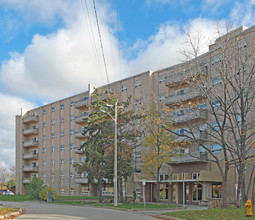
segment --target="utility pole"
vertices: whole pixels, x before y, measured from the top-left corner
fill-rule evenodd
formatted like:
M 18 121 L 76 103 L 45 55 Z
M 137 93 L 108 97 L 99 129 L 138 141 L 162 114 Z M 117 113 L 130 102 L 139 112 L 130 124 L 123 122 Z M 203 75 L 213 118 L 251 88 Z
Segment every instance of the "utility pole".
M 114 145 L 114 206 L 117 206 L 118 204 L 117 198 L 118 199 L 117 193 L 118 195 L 117 188 L 117 112 L 118 108 L 117 110 L 118 99 L 115 103 L 115 116 L 114 120 L 115 124 Z

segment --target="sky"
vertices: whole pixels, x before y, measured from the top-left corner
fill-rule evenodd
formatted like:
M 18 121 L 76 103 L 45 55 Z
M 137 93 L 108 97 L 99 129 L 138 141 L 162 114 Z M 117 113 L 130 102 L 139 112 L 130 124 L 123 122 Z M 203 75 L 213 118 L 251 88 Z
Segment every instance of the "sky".
M 89 83 L 99 86 L 131 76 L 150 70 L 158 70 L 179 63 L 183 58 L 180 51 L 187 48 L 185 31 L 191 33 L 193 37 L 199 32 L 203 37 L 203 46 L 200 53 L 206 52 L 209 44 L 217 37 L 216 26 L 218 22 L 231 24 L 234 28 L 243 25 L 250 27 L 255 24 L 255 0 L 119 0 L 0 0 L 0 134 L 0 167 L 7 167 L 15 165 L 15 116 L 21 113 L 21 107 L 23 113 L 30 109 L 86 91 Z M 104 56 L 102 54 L 99 33 L 100 33 Z

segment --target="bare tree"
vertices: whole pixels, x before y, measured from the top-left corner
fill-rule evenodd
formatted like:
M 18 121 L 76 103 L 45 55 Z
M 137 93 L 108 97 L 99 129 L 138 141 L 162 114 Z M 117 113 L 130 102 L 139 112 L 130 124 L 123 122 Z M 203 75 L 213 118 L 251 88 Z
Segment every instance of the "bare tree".
M 185 134 L 180 134 L 173 132 L 176 135 L 186 137 L 186 139 L 196 141 L 209 154 L 208 161 L 216 163 L 222 177 L 222 205 L 226 208 L 228 199 L 227 186 L 228 175 L 230 167 L 235 167 L 238 173 L 237 206 L 240 206 L 239 199 L 240 191 L 243 199 L 246 199 L 245 186 L 245 165 L 249 159 L 255 155 L 253 150 L 255 130 L 254 129 L 255 121 L 253 116 L 255 108 L 254 103 L 255 94 L 254 49 L 249 41 L 253 39 L 253 34 L 247 35 L 247 39 L 238 34 L 243 30 L 231 31 L 231 28 L 227 24 L 224 29 L 224 36 L 222 33 L 223 28 L 218 23 L 217 28 L 218 37 L 214 45 L 210 46 L 210 53 L 202 57 L 198 54 L 201 40 L 197 39 L 200 35 L 193 39 L 190 33 L 186 33 L 191 51 L 182 51 L 182 54 L 186 57 L 189 68 L 183 75 L 183 79 L 190 89 L 189 93 L 197 93 L 207 106 L 206 113 L 206 117 L 201 118 L 202 124 L 187 123 L 185 128 L 186 130 Z M 198 106 L 196 102 L 185 100 L 179 105 L 190 109 L 190 111 L 197 111 Z M 206 143 L 201 139 L 202 131 L 206 137 Z M 183 129 L 183 125 L 176 125 Z M 221 154 L 214 154 L 217 152 L 221 152 Z
M 0 184 L 2 189 L 4 186 L 7 186 L 7 181 L 8 181 L 10 177 L 10 173 L 8 169 L 6 168 L 0 168 Z

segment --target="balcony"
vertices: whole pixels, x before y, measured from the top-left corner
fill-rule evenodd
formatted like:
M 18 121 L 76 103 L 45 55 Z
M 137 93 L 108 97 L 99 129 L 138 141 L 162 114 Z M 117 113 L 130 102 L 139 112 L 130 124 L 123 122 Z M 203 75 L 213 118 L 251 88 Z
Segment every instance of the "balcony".
M 175 138 L 174 142 L 181 142 L 197 140 L 202 141 L 207 141 L 208 139 L 208 135 L 207 131 L 195 131 L 192 133 L 188 132 L 187 131 L 185 135 L 184 133 L 182 137 L 181 133 L 180 136 L 176 135 L 175 136 L 174 134 Z
M 88 114 L 81 114 L 83 115 L 76 116 L 75 119 L 75 123 L 78 124 L 83 125 L 81 124 L 86 124 L 87 123 L 85 119 L 88 117 Z
M 89 99 L 86 97 L 87 98 L 83 98 L 77 101 L 75 101 L 74 105 L 76 109 L 83 110 L 88 109 Z
M 27 136 L 28 135 L 34 134 L 38 134 L 38 128 L 32 127 L 28 128 L 23 130 L 23 135 Z
M 75 183 L 80 184 L 87 184 L 88 183 L 88 179 L 85 177 L 75 177 Z
M 189 100 L 195 99 L 201 97 L 203 97 L 203 95 L 202 91 L 198 89 L 199 90 L 192 90 L 183 94 L 179 95 L 177 95 L 167 96 L 164 102 L 166 104 L 164 105 L 170 106 L 178 104 L 178 105 Z
M 38 115 L 34 114 L 26 116 L 23 118 L 23 123 L 27 124 L 33 122 L 38 122 Z
M 29 141 L 24 141 L 23 146 L 26 147 L 38 146 L 38 141 L 36 140 L 27 140 Z
M 24 153 L 23 155 L 23 159 L 38 159 L 38 153 L 30 152 L 32 153 Z
M 78 132 L 75 132 L 75 138 L 78 139 L 83 139 L 87 138 L 87 136 L 82 134 L 84 132 L 80 131 L 76 131 Z
M 208 162 L 208 156 L 207 152 L 191 152 L 190 154 L 186 154 L 182 156 L 176 157 L 172 157 L 171 159 L 172 163 L 170 163 L 171 165 L 187 163 L 199 163 Z
M 78 154 L 83 154 L 85 150 L 83 149 L 85 148 L 80 149 L 80 147 L 76 147 L 75 149 L 75 153 Z
M 26 165 L 23 167 L 23 171 L 26 172 L 37 172 L 38 170 L 38 166 L 32 165 Z
M 203 109 L 197 109 L 193 111 L 186 112 L 182 115 L 178 115 L 173 117 L 172 120 L 172 122 L 177 124 L 178 123 L 182 123 L 195 120 L 200 119 L 207 119 L 208 117 L 208 111 Z
M 169 88 L 173 87 L 177 85 L 188 83 L 190 82 L 192 78 L 200 75 L 201 74 L 207 75 L 208 71 L 207 67 L 200 67 L 200 69 L 192 71 L 189 70 L 191 69 L 187 69 L 183 71 L 176 73 L 174 73 L 167 77 L 166 82 L 165 80 L 165 85 L 169 87 Z

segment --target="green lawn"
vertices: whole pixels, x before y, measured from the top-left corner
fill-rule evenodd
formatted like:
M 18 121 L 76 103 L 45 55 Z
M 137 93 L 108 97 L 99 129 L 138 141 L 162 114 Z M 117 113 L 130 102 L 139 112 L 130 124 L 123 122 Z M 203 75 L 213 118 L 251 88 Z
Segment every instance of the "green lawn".
M 81 196 L 56 196 L 56 200 L 98 200 L 98 197 Z
M 26 195 L 0 195 L 0 201 L 25 201 L 36 200 L 31 197 L 32 196 Z
M 20 209 L 14 208 L 0 208 L 0 216 L 12 213 L 16 212 Z
M 248 218 L 245 216 L 246 210 L 246 208 L 237 209 L 237 208 L 230 207 L 228 208 L 218 208 L 206 210 L 202 210 L 186 211 L 174 212 L 166 213 L 163 215 L 171 216 L 179 218 L 186 220 L 227 220 L 225 219 L 234 220 L 255 219 L 255 216 Z M 253 215 L 255 215 L 254 208 L 253 210 Z

